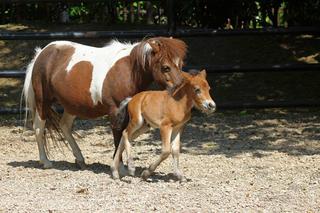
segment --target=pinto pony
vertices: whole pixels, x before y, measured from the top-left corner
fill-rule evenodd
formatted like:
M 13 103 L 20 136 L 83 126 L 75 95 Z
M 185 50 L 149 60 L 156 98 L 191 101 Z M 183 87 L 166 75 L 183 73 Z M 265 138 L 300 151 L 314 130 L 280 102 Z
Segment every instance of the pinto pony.
M 111 122 L 115 147 L 117 148 L 127 121 L 117 125 L 116 119 L 119 105 L 122 100 L 144 90 L 154 81 L 172 91 L 183 83 L 183 79 L 181 70 L 187 47 L 183 41 L 176 39 L 160 37 L 156 37 L 132 44 L 113 41 L 104 47 L 98 48 L 67 41 L 57 41 L 50 43 L 42 49 L 38 49 L 34 58 L 28 66 L 24 86 L 24 93 L 26 104 L 31 112 L 39 151 L 40 163 L 46 168 L 52 167 L 52 162 L 48 160 L 46 146 L 45 127 L 51 132 L 56 129 L 69 144 L 76 159 L 76 163 L 81 167 L 85 166 L 84 158 L 71 133 L 73 121 L 76 117 L 85 118 L 95 118 L 105 115 L 109 115 Z M 56 102 L 64 108 L 62 119 L 58 118 L 52 107 Z
M 172 97 L 167 91 L 145 91 L 123 101 L 120 108 L 119 115 L 126 110 L 126 104 L 130 119 L 127 128 L 123 131 L 121 141 L 117 150 L 112 167 L 112 174 L 114 179 L 119 179 L 119 164 L 123 151 L 126 150 L 128 162 L 129 175 L 134 175 L 135 171 L 131 154 L 131 148 L 130 141 L 147 130 L 149 126 L 160 129 L 160 133 L 162 142 L 162 152 L 159 159 L 150 165 L 148 169 L 144 170 L 141 178 L 146 179 L 153 173 L 160 163 L 168 157 L 172 153 L 173 158 L 174 174 L 180 181 L 184 181 L 185 178 L 179 168 L 180 139 L 180 135 L 184 126 L 191 116 L 191 109 L 195 107 L 207 113 L 215 112 L 216 106 L 209 93 L 210 88 L 208 83 L 206 80 L 206 71 L 202 70 L 200 73 L 191 75 L 187 73 L 182 73 L 185 79 L 184 84 Z

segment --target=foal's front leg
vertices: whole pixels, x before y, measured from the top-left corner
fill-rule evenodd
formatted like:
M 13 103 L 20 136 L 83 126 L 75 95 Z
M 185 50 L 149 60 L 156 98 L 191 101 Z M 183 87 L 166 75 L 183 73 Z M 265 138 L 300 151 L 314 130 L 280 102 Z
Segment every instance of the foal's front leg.
M 174 174 L 181 182 L 185 182 L 186 180 L 186 179 L 183 174 L 179 168 L 179 158 L 180 150 L 181 146 L 180 137 L 182 130 L 176 130 L 178 131 L 174 131 L 172 135 L 172 150 L 173 164 Z
M 141 175 L 144 180 L 145 180 L 152 174 L 162 161 L 166 159 L 170 154 L 171 150 L 170 146 L 170 142 L 172 131 L 172 127 L 168 125 L 164 126 L 162 126 L 160 127 L 160 131 L 162 143 L 162 152 L 160 156 L 155 162 L 150 165 L 148 169 L 144 170 L 142 174 Z

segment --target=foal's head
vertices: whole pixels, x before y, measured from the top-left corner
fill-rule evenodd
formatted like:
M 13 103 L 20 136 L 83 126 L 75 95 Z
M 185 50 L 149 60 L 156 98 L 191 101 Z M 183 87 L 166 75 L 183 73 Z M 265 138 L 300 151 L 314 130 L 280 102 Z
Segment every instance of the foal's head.
M 135 69 L 145 70 L 147 72 L 152 75 L 153 79 L 160 85 L 172 91 L 173 91 L 177 88 L 182 84 L 184 79 L 181 71 L 187 48 L 186 44 L 182 41 L 177 39 L 161 37 L 155 37 L 143 41 L 136 47 L 136 51 L 133 50 L 132 55 L 136 55 L 135 59 L 137 59 L 134 63 Z M 133 53 L 136 52 L 136 54 Z
M 190 74 L 186 73 L 184 74 L 187 80 L 188 80 L 188 84 L 189 90 L 188 89 L 189 95 L 190 93 L 193 98 L 193 102 L 195 107 L 200 110 L 207 113 L 211 113 L 215 111 L 216 109 L 216 105 L 210 95 L 210 87 L 206 79 L 206 70 L 199 71 L 201 72 Z

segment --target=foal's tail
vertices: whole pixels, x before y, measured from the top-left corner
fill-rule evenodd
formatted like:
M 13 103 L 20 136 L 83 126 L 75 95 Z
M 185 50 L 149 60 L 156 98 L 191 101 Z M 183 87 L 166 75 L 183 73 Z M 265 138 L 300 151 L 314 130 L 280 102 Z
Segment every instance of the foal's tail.
M 20 111 L 22 107 L 22 100 L 24 96 L 25 106 L 25 128 L 27 123 L 28 117 L 28 111 L 30 111 L 31 112 L 32 120 L 34 119 L 36 106 L 35 105 L 35 99 L 33 87 L 32 82 L 32 73 L 35 61 L 41 52 L 42 50 L 41 48 L 37 47 L 35 50 L 35 55 L 27 67 L 26 71 L 26 75 L 24 85 L 21 96 L 20 105 Z
M 123 124 L 125 120 L 128 115 L 127 110 L 127 106 L 130 101 L 133 98 L 131 97 L 127 97 L 127 98 L 123 100 L 120 104 L 119 108 L 118 109 L 116 124 L 118 128 L 122 128 L 121 127 Z

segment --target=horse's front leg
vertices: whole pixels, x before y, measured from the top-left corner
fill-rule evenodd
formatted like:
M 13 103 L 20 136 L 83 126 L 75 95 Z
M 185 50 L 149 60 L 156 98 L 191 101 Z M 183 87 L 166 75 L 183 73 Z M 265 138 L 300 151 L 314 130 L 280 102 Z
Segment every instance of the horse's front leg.
M 174 175 L 180 180 L 178 181 L 184 182 L 187 180 L 179 168 L 179 158 L 181 146 L 180 137 L 182 130 L 183 129 L 180 129 L 178 130 L 173 131 L 172 138 L 172 143 L 171 147 L 172 151 L 173 163 Z
M 169 156 L 171 151 L 170 142 L 172 132 L 172 128 L 170 125 L 160 126 L 160 131 L 162 143 L 162 152 L 160 156 L 155 162 L 150 165 L 148 169 L 144 170 L 142 174 L 141 175 L 144 180 L 146 180 L 155 170 L 163 160 L 164 160 Z

